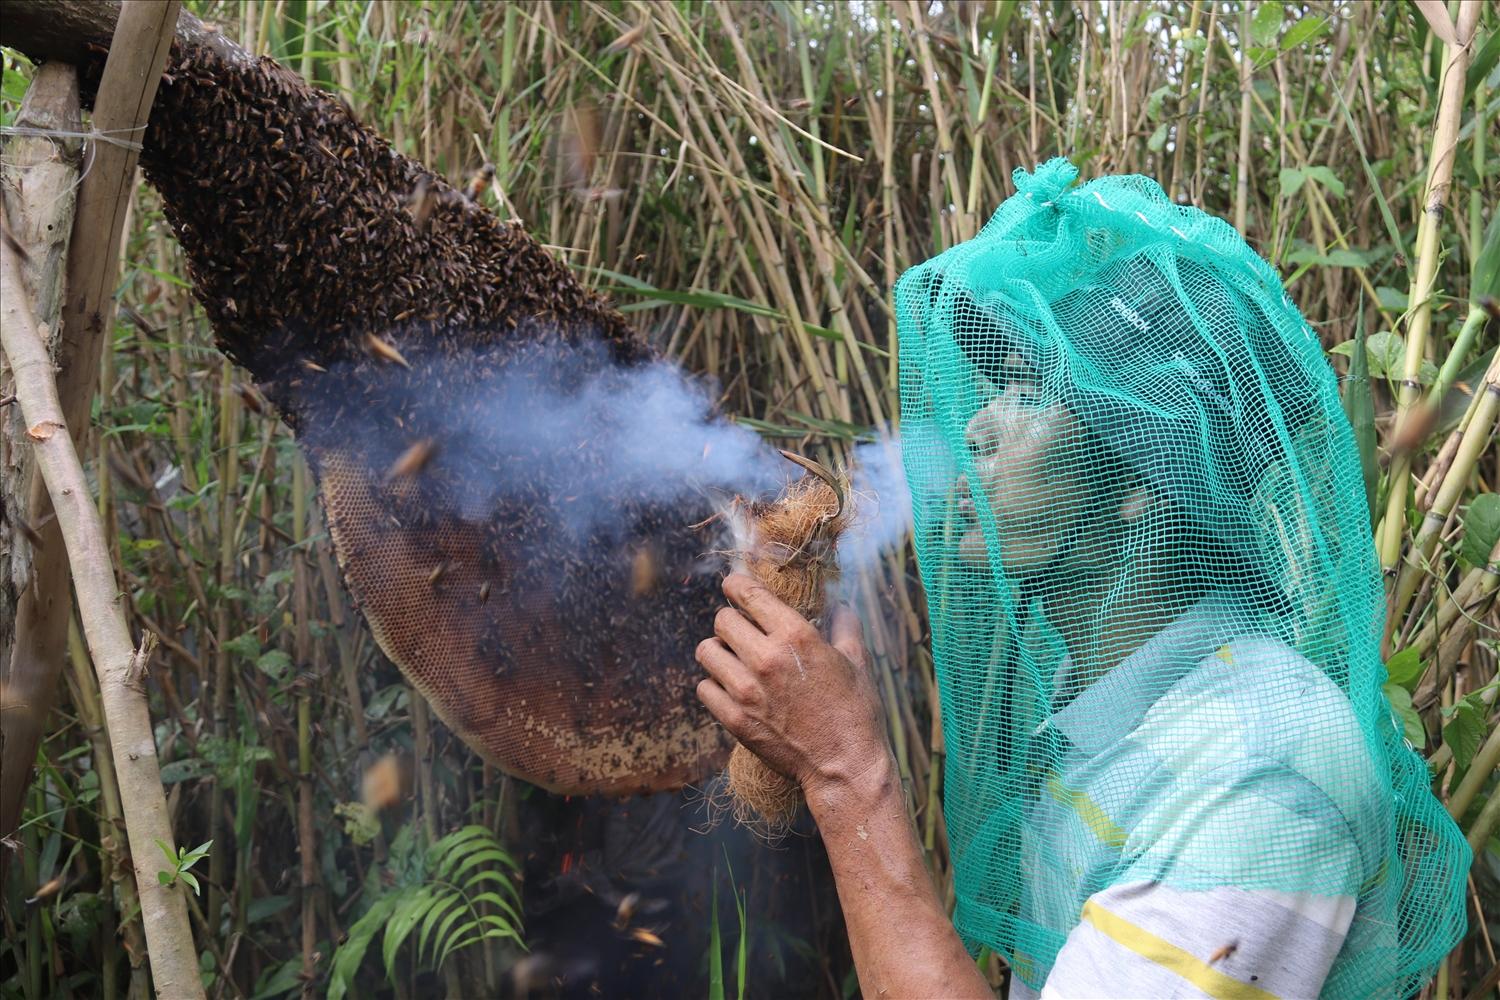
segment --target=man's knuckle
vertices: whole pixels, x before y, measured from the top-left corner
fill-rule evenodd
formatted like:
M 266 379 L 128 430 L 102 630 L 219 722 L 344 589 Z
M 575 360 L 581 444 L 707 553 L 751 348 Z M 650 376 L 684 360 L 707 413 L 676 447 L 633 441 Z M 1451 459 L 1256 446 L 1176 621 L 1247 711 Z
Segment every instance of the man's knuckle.
M 791 644 L 800 652 L 820 643 L 821 637 L 817 629 L 808 622 L 804 621 L 798 621 L 789 627 L 787 637 Z

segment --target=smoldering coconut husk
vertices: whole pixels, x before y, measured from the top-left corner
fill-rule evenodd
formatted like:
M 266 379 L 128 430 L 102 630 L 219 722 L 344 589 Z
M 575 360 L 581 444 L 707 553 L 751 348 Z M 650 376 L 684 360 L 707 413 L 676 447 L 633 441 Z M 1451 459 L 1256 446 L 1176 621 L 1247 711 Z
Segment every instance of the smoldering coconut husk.
M 765 502 L 736 498 L 726 513 L 734 535 L 734 568 L 751 574 L 791 608 L 821 627 L 828 606 L 828 589 L 838 578 L 837 541 L 849 523 L 848 476 L 786 452 L 781 454 L 810 471 L 789 485 L 777 499 Z M 797 781 L 772 768 L 742 745 L 733 747 L 726 774 L 729 803 L 737 822 L 761 829 L 771 837 L 787 831 L 803 800 Z

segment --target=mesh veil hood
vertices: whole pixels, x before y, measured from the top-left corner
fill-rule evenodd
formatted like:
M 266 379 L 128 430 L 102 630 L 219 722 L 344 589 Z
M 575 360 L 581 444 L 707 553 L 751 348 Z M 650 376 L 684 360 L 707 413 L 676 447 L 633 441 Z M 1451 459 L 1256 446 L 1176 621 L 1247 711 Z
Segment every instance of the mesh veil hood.
M 1008 954 L 1019 977 L 1038 988 L 1089 894 L 1141 877 L 1186 889 L 1233 888 L 1357 896 L 1355 923 L 1325 990 L 1332 997 L 1411 993 L 1462 932 L 1467 845 L 1427 787 L 1425 765 L 1402 737 L 1380 690 L 1386 675 L 1378 652 L 1384 604 L 1357 455 L 1320 342 L 1286 295 L 1276 274 L 1224 221 L 1170 202 L 1155 182 L 1140 176 L 1104 177 L 1070 188 L 1078 170 L 1060 158 L 1014 178 L 1017 189 L 975 238 L 907 271 L 897 285 L 903 456 L 914 505 L 918 557 L 931 615 L 947 752 L 944 808 L 955 860 L 958 928 L 969 943 Z M 974 420 L 1021 382 L 1032 411 L 1061 407 L 1068 439 L 1043 458 L 1021 453 L 987 457 L 974 449 Z M 1248 761 L 1267 769 L 1266 789 L 1292 778 L 1308 787 L 1353 847 L 1339 858 L 1294 832 L 1278 802 L 1253 802 L 1233 790 Z M 1164 814 L 1224 794 L 1235 824 L 1211 852 L 1181 835 Z M 995 509 L 996 489 L 1028 462 L 1049 462 L 1024 509 Z M 1128 789 L 1108 772 L 1113 760 L 1152 776 Z M 1056 540 L 1022 567 L 1014 551 L 1032 536 Z M 1133 637 L 1114 653 L 1099 636 Z

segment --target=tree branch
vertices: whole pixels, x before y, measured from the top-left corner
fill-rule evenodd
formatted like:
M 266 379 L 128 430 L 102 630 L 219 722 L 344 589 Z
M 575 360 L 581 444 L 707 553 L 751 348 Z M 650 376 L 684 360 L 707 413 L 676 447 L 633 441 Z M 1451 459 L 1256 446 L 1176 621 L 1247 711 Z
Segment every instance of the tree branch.
M 65 544 L 85 635 L 99 678 L 101 695 L 123 801 L 128 836 L 156 990 L 163 997 L 203 997 L 196 952 L 190 932 L 182 886 L 164 887 L 155 876 L 163 861 L 157 842 L 173 845 L 151 721 L 142 684 L 132 674 L 138 655 L 130 640 L 103 525 L 65 421 L 51 362 L 21 276 L 19 247 L 6 235 L 0 248 L 0 340 L 16 377 L 16 394 L 29 427 L 28 432 Z

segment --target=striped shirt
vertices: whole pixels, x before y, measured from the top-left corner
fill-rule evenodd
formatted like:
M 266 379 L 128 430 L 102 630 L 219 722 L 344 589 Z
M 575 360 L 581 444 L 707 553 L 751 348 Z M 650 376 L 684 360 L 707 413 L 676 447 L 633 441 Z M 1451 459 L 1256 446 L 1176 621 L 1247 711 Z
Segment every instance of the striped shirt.
M 1245 634 L 1230 599 L 1211 595 L 1094 683 L 1042 724 L 1054 730 L 1060 761 L 1028 818 L 1021 862 L 1028 881 L 1021 904 L 1022 918 L 1067 936 L 1042 983 L 1030 955 L 1013 954 L 1012 1000 L 1114 997 L 1314 998 L 1347 957 L 1393 930 L 1358 924 L 1356 901 L 1361 885 L 1377 874 L 1389 818 L 1385 816 L 1380 781 L 1347 697 L 1321 670 L 1275 638 Z M 1317 732 L 1292 731 L 1285 705 L 1299 704 L 1298 719 L 1317 719 Z

